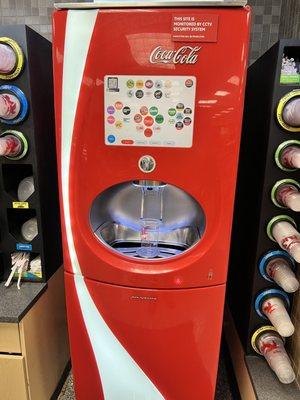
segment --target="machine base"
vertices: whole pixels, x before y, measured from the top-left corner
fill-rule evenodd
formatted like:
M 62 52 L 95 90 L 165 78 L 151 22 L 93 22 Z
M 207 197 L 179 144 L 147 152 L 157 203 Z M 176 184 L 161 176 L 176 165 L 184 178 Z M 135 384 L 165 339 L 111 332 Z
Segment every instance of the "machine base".
M 81 276 L 65 273 L 68 315 L 73 370 L 75 383 L 76 400 L 96 399 L 117 400 L 154 400 L 158 399 L 175 400 L 192 399 L 210 400 L 214 399 L 215 386 L 218 363 L 225 290 L 225 285 L 193 289 L 157 290 L 132 288 L 106 284 L 86 279 Z

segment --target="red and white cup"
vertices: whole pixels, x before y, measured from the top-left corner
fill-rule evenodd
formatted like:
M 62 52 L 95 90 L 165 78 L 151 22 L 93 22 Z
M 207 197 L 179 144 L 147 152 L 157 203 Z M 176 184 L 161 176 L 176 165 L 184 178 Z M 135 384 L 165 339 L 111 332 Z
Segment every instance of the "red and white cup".
M 20 139 L 13 135 L 5 135 L 7 136 L 0 137 L 0 156 L 3 156 L 16 157 L 21 153 L 22 149 L 22 144 L 20 140 Z
M 288 337 L 294 334 L 295 329 L 283 301 L 281 298 L 275 296 L 265 300 L 262 304 L 261 309 L 264 315 L 269 319 L 271 323 L 282 337 Z
M 11 73 L 14 69 L 17 61 L 17 58 L 15 53 L 13 49 L 9 46 L 5 44 L 1 43 L 0 46 L 0 73 L 3 74 L 7 74 Z
M 283 150 L 280 157 L 280 162 L 283 167 L 291 169 L 296 169 L 300 168 L 300 147 L 298 146 L 297 146 L 292 145 L 288 146 L 284 149 Z
M 289 126 L 294 127 L 300 127 L 300 98 L 295 98 L 293 99 L 287 103 L 283 110 L 282 115 L 283 119 Z
M 270 261 L 266 267 L 266 272 L 272 280 L 286 292 L 288 293 L 292 293 L 296 292 L 299 288 L 299 282 L 291 268 L 288 262 L 283 258 L 278 257 Z
M 277 376 L 281 383 L 288 384 L 292 383 L 295 379 L 295 374 L 291 365 L 291 362 L 289 357 L 285 350 L 283 340 L 274 332 L 270 331 L 263 335 L 258 339 L 258 348 L 260 352 L 265 358 L 271 368 Z
M 14 95 L 9 93 L 1 93 L 0 96 L 0 118 L 10 120 L 16 118 L 20 112 L 21 106 L 19 99 Z
M 297 187 L 290 184 L 286 184 L 279 187 L 276 194 L 276 198 L 278 202 L 279 203 L 292 210 L 296 212 L 300 212 L 300 193 Z
M 286 251 L 299 263 L 300 261 L 300 234 L 291 223 L 287 221 L 282 220 L 275 223 L 272 228 L 272 235 L 281 248 Z

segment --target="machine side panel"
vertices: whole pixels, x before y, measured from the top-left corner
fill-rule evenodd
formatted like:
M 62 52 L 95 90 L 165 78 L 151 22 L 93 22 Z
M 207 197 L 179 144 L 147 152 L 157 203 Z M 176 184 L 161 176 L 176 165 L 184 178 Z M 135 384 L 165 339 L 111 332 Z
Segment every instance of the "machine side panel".
M 140 400 L 159 399 L 178 400 L 187 399 L 192 400 L 201 398 L 209 400 L 214 398 L 215 382 L 217 369 L 222 320 L 225 285 L 207 288 L 184 290 L 151 290 L 130 288 L 104 284 L 66 273 L 67 292 L 72 295 L 68 302 L 71 343 L 76 387 L 90 387 L 86 393 L 95 393 L 95 398 L 103 398 L 96 383 L 91 383 L 89 379 L 91 373 L 89 360 L 82 355 L 80 359 L 76 356 L 82 347 L 82 340 L 87 341 L 86 332 L 90 332 L 88 350 L 88 357 L 92 347 L 96 358 L 101 378 L 104 398 L 125 400 L 136 398 Z M 86 295 L 83 303 L 81 286 L 86 285 Z M 86 397 L 77 394 L 78 400 L 85 399 Z M 97 329 L 88 331 L 91 324 Z M 75 297 L 79 298 L 80 312 L 78 312 L 78 301 Z M 78 279 L 83 281 L 78 285 Z M 87 327 L 83 327 L 83 320 Z
M 198 64 L 153 64 L 149 62 L 149 56 L 155 47 L 160 45 L 168 49 L 180 47 L 182 43 L 175 43 L 171 40 L 170 29 L 171 16 L 181 10 L 137 10 L 139 11 L 117 10 L 100 11 L 95 19 L 93 33 L 86 45 L 89 49 L 84 60 L 79 55 L 72 60 L 65 57 L 64 64 L 85 63 L 83 75 L 68 81 L 71 87 L 65 87 L 66 96 L 72 91 L 75 83 L 81 82 L 73 124 L 74 128 L 68 139 L 63 138 L 65 148 L 61 150 L 62 157 L 69 157 L 69 163 L 62 167 L 62 176 L 71 175 L 62 182 L 65 212 L 69 219 L 66 228 L 72 230 L 78 259 L 83 275 L 92 279 L 124 285 L 159 288 L 212 286 L 226 281 L 231 224 L 244 90 L 244 80 L 248 45 L 249 11 L 244 9 L 227 10 L 213 9 L 204 12 L 219 15 L 218 43 L 201 43 Z M 144 154 L 149 154 L 156 159 L 156 169 L 147 175 L 147 179 L 163 181 L 179 187 L 194 197 L 203 207 L 207 222 L 203 238 L 194 248 L 176 258 L 176 262 L 170 260 L 152 261 L 138 259 L 134 262 L 102 245 L 92 231 L 89 219 L 91 204 L 97 195 L 114 184 L 135 179 L 145 179 L 145 175 L 138 167 L 138 161 Z M 104 78 L 107 74 L 196 76 L 197 80 L 194 138 L 193 147 L 188 149 L 154 147 L 150 148 L 107 146 L 104 141 Z M 73 38 L 68 43 L 69 55 L 85 39 Z M 110 26 L 118 26 L 118 37 L 114 40 Z M 203 10 L 196 9 L 188 13 L 202 14 Z M 62 99 L 66 106 L 64 115 L 68 114 L 66 99 Z M 73 13 L 86 13 L 86 11 L 73 11 Z M 88 29 L 83 20 L 82 28 Z M 84 18 L 87 14 L 75 14 Z M 226 63 L 226 68 L 217 67 Z M 67 264 L 66 269 L 73 271 Z

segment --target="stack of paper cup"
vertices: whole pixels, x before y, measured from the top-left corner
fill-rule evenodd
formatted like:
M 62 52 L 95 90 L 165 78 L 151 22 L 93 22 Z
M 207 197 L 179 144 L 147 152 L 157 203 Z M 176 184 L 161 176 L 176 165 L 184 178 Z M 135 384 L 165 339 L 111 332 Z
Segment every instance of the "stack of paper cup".
M 283 337 L 288 337 L 293 335 L 295 329 L 292 323 L 283 301 L 278 297 L 274 296 L 265 300 L 262 304 L 262 311 L 267 318 L 269 319 L 272 324 L 277 330 L 279 334 Z
M 300 147 L 291 145 L 285 148 L 282 152 L 282 153 L 280 157 L 280 163 L 286 168 L 295 169 L 300 168 Z
M 41 264 L 41 258 L 42 257 L 38 256 L 30 262 L 30 271 L 33 273 L 40 273 L 42 269 Z
M 13 135 L 8 135 L 0 137 L 0 156 L 7 156 L 14 157 L 18 156 L 21 152 L 22 148 L 22 145 L 20 139 Z
M 12 48 L 9 46 L 2 43 L 1 45 L 0 43 L 0 73 L 4 74 L 8 74 L 13 71 L 14 68 L 16 64 L 16 55 Z
M 25 178 L 19 183 L 18 188 L 17 195 L 18 193 L 18 200 L 23 202 L 24 201 L 25 201 L 33 194 L 35 190 L 33 176 L 29 176 Z
M 289 221 L 280 220 L 273 225 L 272 230 L 272 234 L 274 238 L 281 248 L 285 250 L 298 262 L 300 262 L 300 234 Z
M 295 379 L 295 374 L 291 365 L 291 362 L 285 350 L 283 340 L 273 332 L 270 331 L 260 337 L 258 341 L 258 347 L 261 353 L 265 358 L 271 368 L 275 373 L 280 381 L 285 384 L 291 384 Z
M 283 118 L 286 123 L 287 124 L 292 127 L 300 127 L 300 98 L 295 98 L 293 99 L 287 103 L 283 110 L 282 115 Z
M 0 94 L 0 118 L 6 119 L 8 120 L 16 118 L 20 112 L 21 106 L 20 102 L 18 98 L 12 94 L 8 93 L 4 93 Z
M 297 187 L 291 184 L 285 184 L 281 186 L 280 186 L 277 191 L 276 196 L 278 202 L 288 208 L 296 212 L 300 212 L 300 193 Z
M 288 293 L 292 293 L 297 291 L 299 287 L 299 282 L 296 277 L 289 264 L 288 261 L 283 258 L 278 257 L 278 258 L 273 259 L 267 264 L 266 271 L 270 278 L 274 280 L 284 291 Z
M 29 242 L 33 240 L 38 234 L 37 218 L 31 218 L 22 225 L 21 229 L 21 233 L 24 239 Z

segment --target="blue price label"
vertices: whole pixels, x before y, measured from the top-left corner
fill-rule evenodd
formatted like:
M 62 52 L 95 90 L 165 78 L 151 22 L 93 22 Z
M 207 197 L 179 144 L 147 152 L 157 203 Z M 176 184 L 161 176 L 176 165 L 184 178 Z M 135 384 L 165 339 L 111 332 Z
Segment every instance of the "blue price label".
M 21 251 L 32 251 L 32 245 L 30 244 L 17 243 L 16 246 L 16 250 Z

